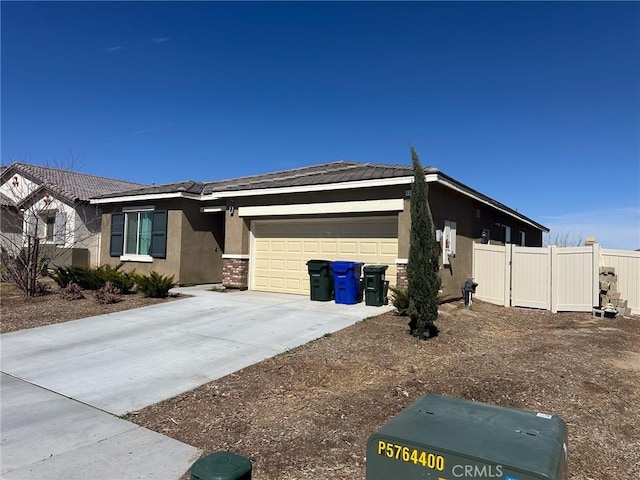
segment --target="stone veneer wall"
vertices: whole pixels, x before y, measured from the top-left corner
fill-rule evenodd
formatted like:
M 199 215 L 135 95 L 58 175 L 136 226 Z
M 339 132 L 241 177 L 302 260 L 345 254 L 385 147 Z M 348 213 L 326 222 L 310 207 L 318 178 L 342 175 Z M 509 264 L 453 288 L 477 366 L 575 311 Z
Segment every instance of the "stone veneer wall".
M 401 289 L 408 288 L 407 269 L 407 264 L 403 263 L 402 264 L 398 263 L 397 265 L 396 263 L 397 269 L 396 287 Z
M 249 259 L 229 258 L 223 258 L 223 286 L 227 288 L 248 289 Z

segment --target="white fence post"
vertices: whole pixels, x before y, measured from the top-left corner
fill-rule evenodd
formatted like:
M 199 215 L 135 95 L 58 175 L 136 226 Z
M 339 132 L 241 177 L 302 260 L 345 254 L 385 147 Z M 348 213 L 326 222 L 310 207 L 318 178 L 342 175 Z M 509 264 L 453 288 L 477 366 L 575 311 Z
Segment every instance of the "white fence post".
M 550 246 L 551 254 L 551 283 L 550 287 L 551 293 L 551 310 L 554 314 L 558 312 L 558 303 L 559 293 L 557 287 L 559 283 L 558 262 L 558 247 L 554 245 Z
M 598 307 L 600 302 L 599 295 L 600 290 L 599 281 L 599 270 L 601 258 L 600 244 L 596 243 L 592 245 L 593 265 L 593 271 L 592 294 L 592 307 Z

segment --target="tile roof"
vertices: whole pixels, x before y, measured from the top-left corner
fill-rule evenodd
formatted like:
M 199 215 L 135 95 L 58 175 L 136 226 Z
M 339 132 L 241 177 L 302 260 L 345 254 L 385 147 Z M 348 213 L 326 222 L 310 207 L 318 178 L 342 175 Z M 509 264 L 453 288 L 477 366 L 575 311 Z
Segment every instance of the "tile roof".
M 201 195 L 205 187 L 205 183 L 199 182 L 192 180 L 188 180 L 186 181 L 149 186 L 143 187 L 145 188 L 132 189 L 120 192 L 114 192 L 107 194 L 96 196 L 100 198 L 111 198 L 124 196 L 147 195 L 174 193 L 187 193 L 195 195 Z
M 390 178 L 412 176 L 413 172 L 412 166 L 391 165 L 355 162 L 341 161 L 265 174 L 242 177 L 234 179 L 212 182 L 208 182 L 203 193 L 207 194 L 230 191 L 315 185 Z M 438 172 L 436 168 L 425 167 L 426 173 Z
M 275 172 L 210 182 L 196 182 L 192 180 L 147 187 L 123 192 L 100 195 L 100 198 L 110 198 L 124 196 L 173 193 L 182 192 L 191 193 L 197 195 L 209 195 L 222 192 L 271 188 L 314 185 L 410 176 L 414 174 L 411 166 L 390 165 L 354 162 L 339 161 L 329 163 Z M 428 173 L 437 172 L 437 169 L 428 167 L 424 170 Z
M 91 197 L 145 187 L 147 185 L 132 182 L 86 174 L 72 171 L 15 162 L 3 169 L 1 173 L 2 177 L 19 173 L 45 188 L 71 201 L 81 200 L 86 201 Z
M 0 193 L 0 206 L 7 207 L 16 207 L 16 203 L 9 197 L 2 193 Z

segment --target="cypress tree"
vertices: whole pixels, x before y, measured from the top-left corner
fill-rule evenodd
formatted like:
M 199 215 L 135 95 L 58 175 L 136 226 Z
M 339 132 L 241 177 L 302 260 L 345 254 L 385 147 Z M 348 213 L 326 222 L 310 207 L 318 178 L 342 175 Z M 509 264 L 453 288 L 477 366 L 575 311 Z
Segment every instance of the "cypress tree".
M 411 223 L 409 255 L 407 269 L 409 303 L 408 314 L 410 318 L 409 324 L 412 335 L 422 339 L 436 336 L 438 331 L 434 324 L 438 314 L 438 294 L 440 286 L 439 265 L 439 254 L 432 217 L 428 201 L 428 189 L 424 172 L 415 149 L 411 146 L 411 151 L 414 174 L 414 179 L 411 192 Z

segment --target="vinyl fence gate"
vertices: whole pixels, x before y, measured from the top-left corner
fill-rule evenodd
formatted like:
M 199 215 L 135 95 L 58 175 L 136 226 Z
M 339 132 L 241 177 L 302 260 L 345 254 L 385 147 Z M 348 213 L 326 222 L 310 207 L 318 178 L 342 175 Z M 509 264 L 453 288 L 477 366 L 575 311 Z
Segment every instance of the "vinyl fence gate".
M 627 300 L 633 314 L 640 314 L 640 252 L 603 249 L 597 244 L 583 247 L 522 247 L 509 244 L 502 246 L 479 244 L 474 244 L 473 253 L 473 276 L 478 284 L 476 298 L 493 304 L 544 309 L 555 312 L 562 311 L 590 312 L 594 306 L 599 306 L 600 285 L 599 280 L 600 267 L 614 267 L 617 278 L 617 288 L 623 298 Z

